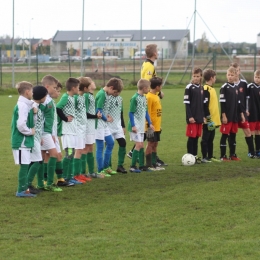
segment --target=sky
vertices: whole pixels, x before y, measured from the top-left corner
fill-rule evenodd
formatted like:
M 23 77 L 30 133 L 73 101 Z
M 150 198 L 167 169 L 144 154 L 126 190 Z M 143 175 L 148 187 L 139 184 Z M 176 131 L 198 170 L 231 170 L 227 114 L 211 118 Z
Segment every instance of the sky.
M 196 12 L 195 9 L 195 0 L 89 0 L 85 0 L 84 17 L 84 30 L 120 30 L 135 29 L 137 30 L 141 28 L 141 1 L 142 3 L 142 30 L 179 29 L 190 29 L 190 40 L 192 43 L 195 31 L 195 39 L 200 39 L 204 31 L 208 39 L 212 42 L 244 42 L 255 43 L 257 39 L 257 34 L 260 33 L 260 14 L 260 0 L 196 0 Z M 48 39 L 53 37 L 57 30 L 81 30 L 82 26 L 83 0 L 4 0 L 0 0 L 0 36 L 8 35 L 12 36 L 13 2 L 14 1 L 14 24 L 15 28 L 14 33 L 15 37 L 21 37 L 28 38 L 30 37 Z M 196 25 L 194 31 L 194 17 L 196 17 Z

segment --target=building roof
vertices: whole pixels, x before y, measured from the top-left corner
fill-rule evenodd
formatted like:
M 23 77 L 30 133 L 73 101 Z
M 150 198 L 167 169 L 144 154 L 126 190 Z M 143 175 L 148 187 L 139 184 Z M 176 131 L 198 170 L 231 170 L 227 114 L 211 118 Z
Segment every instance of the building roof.
M 140 30 L 111 30 L 103 31 L 84 31 L 84 41 L 110 41 L 110 38 L 130 38 L 131 41 L 140 41 Z M 185 36 L 189 37 L 189 30 L 142 30 L 142 41 L 178 41 Z M 81 40 L 82 34 L 82 30 L 76 31 L 57 31 L 53 38 L 53 42 L 77 42 Z

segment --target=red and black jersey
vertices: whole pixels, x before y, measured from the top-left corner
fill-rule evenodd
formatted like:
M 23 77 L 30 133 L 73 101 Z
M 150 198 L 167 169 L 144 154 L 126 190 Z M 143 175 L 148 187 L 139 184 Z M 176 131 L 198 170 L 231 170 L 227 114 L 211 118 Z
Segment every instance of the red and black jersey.
M 238 112 L 241 113 L 240 101 L 238 97 L 238 90 L 236 84 L 226 83 L 221 87 L 220 92 L 220 96 L 221 112 L 221 116 L 223 112 L 224 114 L 225 112 L 228 122 L 238 122 Z
M 204 93 L 202 86 L 194 84 L 188 84 L 186 87 L 184 95 L 184 100 L 183 102 L 186 106 L 186 122 L 189 123 L 189 118 L 193 117 L 197 124 L 203 123 L 204 113 L 204 97 L 203 93 Z
M 245 118 L 245 120 L 248 120 L 248 118 L 246 114 L 247 106 L 247 96 L 248 98 L 247 89 L 247 85 L 248 85 L 246 81 L 242 79 L 240 79 L 238 83 L 235 83 L 236 86 L 238 91 L 238 98 L 240 101 L 240 106 Z M 241 115 L 238 110 L 238 121 L 241 121 Z
M 251 83 L 247 86 L 248 100 L 248 107 L 249 113 L 248 120 L 249 122 L 253 122 L 260 121 L 260 86 L 255 83 Z

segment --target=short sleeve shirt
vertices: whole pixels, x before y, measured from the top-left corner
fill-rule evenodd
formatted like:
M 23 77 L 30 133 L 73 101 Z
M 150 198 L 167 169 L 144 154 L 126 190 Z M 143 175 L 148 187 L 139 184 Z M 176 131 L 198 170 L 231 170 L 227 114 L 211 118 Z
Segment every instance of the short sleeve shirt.
M 109 95 L 103 90 L 105 89 L 102 89 L 97 93 L 95 101 L 95 106 L 96 110 L 98 109 L 102 109 L 102 112 L 106 117 L 108 113 L 108 101 Z M 107 127 L 107 122 L 101 119 L 96 119 L 96 129 L 103 129 Z

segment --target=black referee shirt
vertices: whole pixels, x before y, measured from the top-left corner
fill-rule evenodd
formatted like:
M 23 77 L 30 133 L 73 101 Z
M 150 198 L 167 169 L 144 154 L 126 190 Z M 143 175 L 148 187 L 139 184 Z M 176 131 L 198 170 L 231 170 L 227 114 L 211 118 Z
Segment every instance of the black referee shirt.
M 242 79 L 239 79 L 241 80 L 237 83 L 234 84 L 237 86 L 238 94 L 238 98 L 240 101 L 240 106 L 245 118 L 245 120 L 248 120 L 248 118 L 246 114 L 246 107 L 247 109 L 246 102 L 247 102 L 246 100 L 248 95 L 247 94 L 247 85 L 248 85 L 246 81 Z M 238 121 L 241 121 L 241 115 L 238 111 Z
M 186 87 L 184 95 L 184 100 L 183 102 L 186 106 L 186 122 L 189 123 L 189 118 L 193 117 L 197 124 L 198 123 L 203 123 L 204 113 L 204 108 L 203 106 L 204 102 L 203 93 L 203 89 L 200 85 L 192 84 L 188 84 Z
M 249 122 L 253 122 L 260 121 L 260 86 L 255 83 L 250 83 L 247 87 L 248 99 L 249 97 L 248 102 L 249 113 L 248 120 Z

